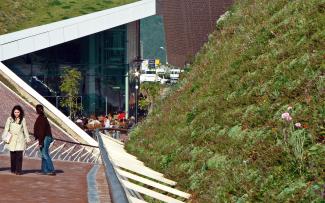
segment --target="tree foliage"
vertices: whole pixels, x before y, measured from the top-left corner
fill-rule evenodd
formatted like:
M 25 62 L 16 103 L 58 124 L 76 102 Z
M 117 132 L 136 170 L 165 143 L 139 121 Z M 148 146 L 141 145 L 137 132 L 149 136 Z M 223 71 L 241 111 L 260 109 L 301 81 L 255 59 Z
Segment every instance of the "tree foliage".
M 74 68 L 64 68 L 64 73 L 62 77 L 60 88 L 61 91 L 65 96 L 62 101 L 61 104 L 63 107 L 67 107 L 69 110 L 69 117 L 73 119 L 78 111 L 81 110 L 82 106 L 80 106 L 77 102 L 80 86 L 81 72 Z
M 150 111 L 150 108 L 151 110 L 153 106 L 152 106 L 155 100 L 159 95 L 160 89 L 161 87 L 159 83 L 152 83 L 146 82 L 141 84 L 140 89 L 141 94 L 144 96 L 139 102 L 139 104 L 140 108 L 145 110 L 146 109 Z

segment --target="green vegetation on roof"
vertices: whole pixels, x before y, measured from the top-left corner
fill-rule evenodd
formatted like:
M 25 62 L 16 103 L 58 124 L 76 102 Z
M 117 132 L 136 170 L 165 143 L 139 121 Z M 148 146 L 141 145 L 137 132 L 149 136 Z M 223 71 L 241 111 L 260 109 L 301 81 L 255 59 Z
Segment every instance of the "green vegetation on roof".
M 98 11 L 107 9 L 138 1 L 139 0 L 0 0 L 0 35 L 24 29 L 46 24 L 66 19 L 91 13 Z
M 325 0 L 239 0 L 231 10 L 230 15 L 218 24 L 215 32 L 209 36 L 209 40 L 198 54 L 190 67 L 189 71 L 170 95 L 161 101 L 157 101 L 151 114 L 131 135 L 131 139 L 127 146 L 128 150 L 153 168 L 167 175 L 167 177 L 178 182 L 181 189 L 189 191 L 192 195 L 192 202 L 323 202 L 325 173 L 324 174 L 325 156 L 325 31 Z M 284 111 L 290 113 L 291 119 L 284 114 Z

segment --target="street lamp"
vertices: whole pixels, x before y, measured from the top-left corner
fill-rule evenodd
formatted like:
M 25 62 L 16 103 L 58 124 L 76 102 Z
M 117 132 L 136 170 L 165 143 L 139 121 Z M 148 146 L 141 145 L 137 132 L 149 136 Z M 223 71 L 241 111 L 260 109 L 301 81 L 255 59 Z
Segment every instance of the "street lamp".
M 140 73 L 139 71 L 141 67 L 141 64 L 143 61 L 139 55 L 137 58 L 133 60 L 133 65 L 132 63 L 133 71 L 134 69 L 133 75 L 135 79 L 135 121 L 137 124 L 138 120 L 138 97 L 140 86 Z
M 138 120 L 138 93 L 140 82 L 140 73 L 136 68 L 136 70 L 134 74 L 136 80 L 135 89 L 135 121 L 137 124 Z
M 168 64 L 167 56 L 167 52 L 165 48 L 166 47 L 161 46 L 160 49 L 161 49 L 165 52 L 165 56 L 166 64 Z

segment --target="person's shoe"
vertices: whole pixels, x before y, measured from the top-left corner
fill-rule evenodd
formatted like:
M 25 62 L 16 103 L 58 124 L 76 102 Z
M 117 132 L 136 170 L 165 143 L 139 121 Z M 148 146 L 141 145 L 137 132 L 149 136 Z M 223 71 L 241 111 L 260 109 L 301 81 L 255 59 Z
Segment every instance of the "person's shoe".
M 52 176 L 56 176 L 56 173 L 54 172 L 50 172 L 48 173 L 47 174 L 47 175 Z
M 22 175 L 22 172 L 17 172 L 14 174 L 18 175 Z

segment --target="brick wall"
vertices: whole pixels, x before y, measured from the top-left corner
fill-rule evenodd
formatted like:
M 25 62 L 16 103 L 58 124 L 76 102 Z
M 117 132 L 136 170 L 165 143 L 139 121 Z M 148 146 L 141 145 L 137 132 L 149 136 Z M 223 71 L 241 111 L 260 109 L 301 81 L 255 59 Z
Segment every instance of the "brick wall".
M 3 129 L 5 125 L 7 119 L 11 114 L 12 108 L 16 105 L 21 105 L 25 113 L 25 117 L 27 126 L 29 133 L 34 133 L 33 128 L 34 124 L 36 120 L 37 116 L 35 109 L 29 105 L 28 105 L 17 96 L 10 91 L 1 83 L 0 84 L 0 96 L 1 100 L 0 111 L 0 135 L 2 135 Z M 51 128 L 53 136 L 56 138 L 62 139 L 70 141 L 74 141 L 71 138 L 66 135 L 59 129 L 55 126 L 56 125 L 51 124 Z M 33 136 L 31 136 L 31 139 L 33 139 Z
M 200 49 L 204 43 L 208 40 L 208 36 L 215 28 L 216 21 L 219 17 L 221 15 L 227 11 L 227 10 L 233 2 L 233 0 L 157 0 L 157 10 L 158 14 L 163 16 L 166 35 L 167 50 L 169 63 L 180 67 L 184 66 L 186 62 L 190 60 Z

